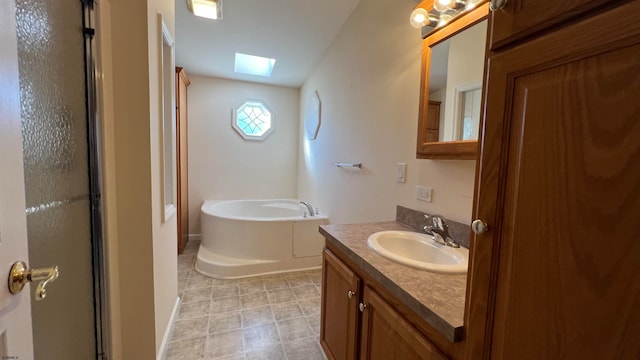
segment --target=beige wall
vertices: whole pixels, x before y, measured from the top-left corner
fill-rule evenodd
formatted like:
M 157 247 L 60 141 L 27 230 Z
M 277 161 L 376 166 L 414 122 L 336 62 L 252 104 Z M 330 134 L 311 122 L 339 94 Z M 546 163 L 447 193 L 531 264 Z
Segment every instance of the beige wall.
M 113 108 L 115 164 L 116 211 L 118 250 L 117 270 L 120 275 L 119 290 L 120 322 L 120 340 L 123 359 L 148 358 L 155 356 L 155 318 L 154 301 L 150 294 L 154 293 L 151 199 L 151 179 L 149 114 L 149 72 L 147 39 L 146 2 L 135 1 L 112 0 L 112 46 L 114 99 Z M 134 278 L 126 274 L 135 274 Z
M 385 0 L 361 0 L 358 6 L 320 62 L 302 87 L 300 101 L 300 122 L 310 94 L 318 89 L 322 103 L 322 124 L 316 141 L 302 140 L 303 128 L 298 132 L 301 143 L 298 171 L 298 195 L 326 210 L 332 223 L 345 223 L 394 219 L 396 204 L 428 212 L 438 213 L 455 220 L 469 223 L 471 215 L 475 161 L 444 161 L 416 160 L 415 152 L 416 144 L 421 45 L 420 32 L 408 25 L 408 14 L 415 5 L 413 0 L 399 0 L 391 6 Z M 427 203 L 415 200 L 415 185 L 433 187 L 433 203 Z M 395 183 L 397 162 L 407 163 L 407 180 L 405 184 Z M 363 162 L 362 170 L 339 169 L 331 165 L 334 161 Z
M 189 186 L 190 234 L 200 234 L 200 208 L 204 200 L 242 199 L 296 198 L 297 189 L 298 127 L 299 93 L 298 89 L 190 75 L 191 84 L 188 89 L 189 139 Z M 263 141 L 244 140 L 231 126 L 231 116 L 233 108 L 243 103 L 248 98 L 263 99 L 275 114 L 275 130 Z
M 103 103 L 103 160 L 108 261 L 109 308 L 112 331 L 112 358 L 117 359 L 151 359 L 157 357 L 177 296 L 176 217 L 172 217 L 166 223 L 162 222 L 160 133 L 159 36 L 158 13 L 162 13 L 170 30 L 174 33 L 174 14 L 173 1 L 163 0 L 131 1 L 119 0 L 105 0 L 98 5 L 106 10 L 100 14 L 101 27 L 97 30 L 103 32 L 101 65 L 103 72 L 101 99 Z
M 164 211 L 164 206 L 162 194 L 165 190 L 161 181 L 164 175 L 163 171 L 162 112 L 162 85 L 161 81 L 162 67 L 160 50 L 162 39 L 159 15 L 160 13 L 174 40 L 175 39 L 174 0 L 148 0 L 148 39 L 149 49 L 148 53 L 149 69 L 150 109 L 151 181 L 152 197 L 151 197 L 153 249 L 154 292 L 155 306 L 155 324 L 156 336 L 155 340 L 156 352 L 160 350 L 161 343 L 169 326 L 170 317 L 178 295 L 177 288 L 177 218 L 175 211 L 172 216 L 163 223 Z M 165 85 L 175 89 L 175 77 L 173 72 Z M 173 194 L 177 191 L 176 183 L 174 179 L 173 184 Z M 175 149 L 173 153 L 175 159 Z

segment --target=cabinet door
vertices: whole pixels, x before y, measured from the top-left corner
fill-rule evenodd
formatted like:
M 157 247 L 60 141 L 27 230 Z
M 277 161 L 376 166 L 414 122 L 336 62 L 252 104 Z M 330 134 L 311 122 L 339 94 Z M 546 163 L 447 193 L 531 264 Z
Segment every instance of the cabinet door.
M 439 138 L 440 112 L 441 102 L 429 101 L 428 104 L 428 109 L 426 117 L 426 135 L 425 142 L 437 142 Z
M 486 111 L 476 199 L 476 215 L 489 224 L 489 232 L 474 236 L 473 257 L 467 326 L 468 359 L 640 359 L 640 240 L 640 62 L 640 1 L 634 1 L 489 58 Z
M 373 360 L 443 360 L 447 358 L 417 330 L 411 325 L 371 288 L 364 286 L 363 303 L 366 307 L 363 312 L 361 339 L 360 359 Z
M 355 359 L 358 312 L 357 307 L 359 295 L 360 279 L 329 250 L 325 249 L 323 253 L 323 280 L 321 303 L 321 323 L 320 342 L 327 357 L 331 360 L 338 360 Z
M 622 2 L 619 0 L 508 0 L 504 9 L 492 12 L 492 26 L 490 30 L 490 39 L 491 49 L 495 49 L 502 46 L 536 32 L 564 22 L 571 18 L 579 15 L 597 7 L 606 7 Z

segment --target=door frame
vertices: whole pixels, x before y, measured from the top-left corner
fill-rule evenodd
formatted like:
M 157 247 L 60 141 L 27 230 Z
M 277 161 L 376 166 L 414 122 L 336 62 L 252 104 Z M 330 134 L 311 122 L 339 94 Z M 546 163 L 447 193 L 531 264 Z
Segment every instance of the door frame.
M 94 289 L 94 315 L 97 359 L 101 360 L 109 358 L 111 328 L 109 318 L 107 283 L 105 267 L 106 261 L 105 233 L 103 225 L 104 221 L 102 199 L 103 188 L 102 183 L 101 138 L 98 99 L 98 86 L 96 46 L 96 40 L 95 35 L 97 31 L 95 0 L 82 0 L 83 8 L 83 23 L 85 66 L 85 88 L 87 123 L 88 157 L 90 196 L 91 207 L 90 211 L 93 279 Z

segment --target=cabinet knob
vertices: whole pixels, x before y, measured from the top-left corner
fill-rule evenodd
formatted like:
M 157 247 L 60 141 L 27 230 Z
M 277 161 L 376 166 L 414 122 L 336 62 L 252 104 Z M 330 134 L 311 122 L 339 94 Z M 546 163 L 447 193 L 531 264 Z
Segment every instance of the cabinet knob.
M 351 299 L 355 294 L 353 291 L 349 290 L 347 293 L 348 298 Z
M 495 11 L 502 10 L 505 6 L 507 2 L 507 0 L 491 0 L 490 3 L 490 9 L 491 11 Z
M 366 304 L 365 306 L 365 304 L 361 302 L 359 305 L 359 308 L 360 312 L 364 312 L 366 310 L 367 306 Z
M 483 221 L 479 219 L 477 219 L 472 222 L 471 227 L 474 233 L 477 234 L 482 234 L 489 230 L 489 228 L 487 224 Z

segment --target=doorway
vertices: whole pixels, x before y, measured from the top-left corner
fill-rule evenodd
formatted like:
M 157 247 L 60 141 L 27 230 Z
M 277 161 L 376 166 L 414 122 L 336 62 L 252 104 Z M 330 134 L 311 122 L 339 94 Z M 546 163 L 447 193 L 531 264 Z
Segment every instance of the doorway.
M 20 96 L 24 158 L 25 192 L 30 267 L 39 268 L 58 265 L 60 273 L 59 278 L 47 286 L 47 297 L 42 301 L 32 301 L 33 346 L 35 359 L 90 359 L 101 358 L 103 345 L 102 333 L 103 304 L 100 197 L 96 136 L 92 124 L 96 121 L 93 109 L 93 74 L 91 57 L 90 4 L 75 0 L 16 0 L 16 20 L 20 82 Z

